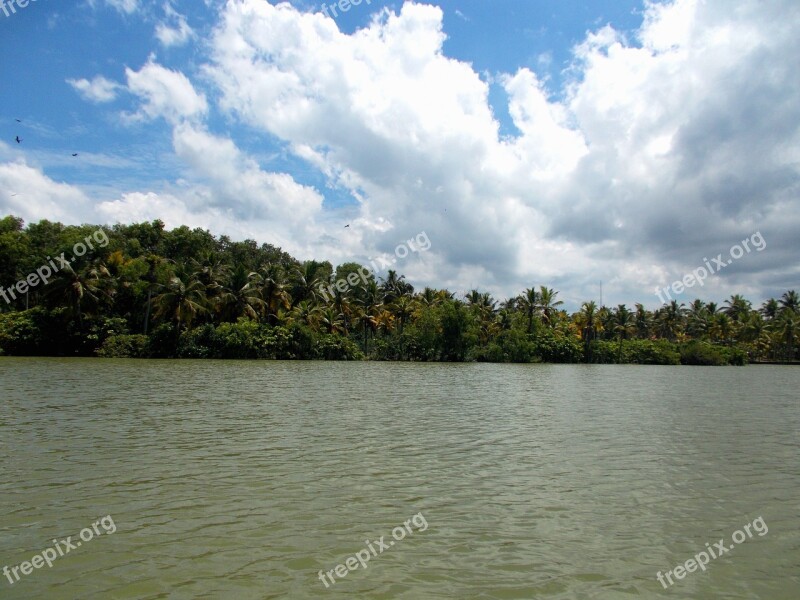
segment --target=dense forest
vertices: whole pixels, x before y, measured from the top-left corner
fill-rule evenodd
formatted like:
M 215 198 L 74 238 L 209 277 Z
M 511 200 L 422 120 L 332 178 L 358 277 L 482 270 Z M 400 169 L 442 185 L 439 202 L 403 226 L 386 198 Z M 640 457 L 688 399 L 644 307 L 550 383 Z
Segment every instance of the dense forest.
M 25 225 L 21 219 L 9 215 L 0 221 L 0 354 L 67 356 L 449 361 L 529 362 L 569 362 L 718 365 L 797 360 L 795 340 L 800 330 L 800 300 L 793 290 L 756 308 L 738 294 L 719 304 L 696 300 L 687 305 L 674 301 L 652 312 L 640 305 L 609 307 L 586 301 L 575 314 L 566 313 L 556 291 L 545 286 L 527 288 L 519 296 L 502 301 L 475 289 L 462 298 L 445 289 L 416 289 L 393 270 L 378 280 L 358 263 L 346 263 L 335 268 L 328 262 L 298 261 L 277 247 L 252 241 L 235 242 L 200 229 L 181 227 L 168 231 L 160 221 L 110 227 L 70 226 L 44 221 Z

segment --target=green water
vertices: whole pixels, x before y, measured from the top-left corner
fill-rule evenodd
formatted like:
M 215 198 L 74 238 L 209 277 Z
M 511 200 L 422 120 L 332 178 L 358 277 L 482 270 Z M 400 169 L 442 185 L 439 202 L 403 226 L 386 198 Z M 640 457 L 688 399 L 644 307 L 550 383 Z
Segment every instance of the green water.
M 18 565 L 63 539 L 110 515 L 117 530 L 111 535 L 101 527 L 94 538 L 12 584 L 0 578 L 1 599 L 252 598 L 526 598 L 703 598 L 796 600 L 800 594 L 800 369 L 789 367 L 714 368 L 553 365 L 450 365 L 363 363 L 118 361 L 2 358 L 0 368 L 0 567 Z M 769 532 L 751 538 L 665 590 L 655 572 L 670 570 L 724 537 L 727 546 L 733 533 L 761 516 Z M 375 541 L 420 512 L 427 524 L 326 588 L 318 577 Z

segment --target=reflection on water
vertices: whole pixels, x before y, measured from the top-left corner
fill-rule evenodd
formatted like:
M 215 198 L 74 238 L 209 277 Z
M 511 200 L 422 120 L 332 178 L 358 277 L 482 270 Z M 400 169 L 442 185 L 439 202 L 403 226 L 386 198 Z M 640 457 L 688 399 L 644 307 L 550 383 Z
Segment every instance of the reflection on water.
M 555 365 L 434 365 L 430 364 L 2 359 L 0 368 L 0 565 L 17 565 L 105 515 L 113 515 L 117 533 L 100 536 L 12 585 L 0 578 L 1 598 L 410 598 L 755 598 L 796 600 L 800 595 L 800 460 L 799 369 L 786 367 L 710 368 Z M 655 572 L 667 571 L 760 515 L 769 526 L 769 535 L 755 537 L 664 591 Z M 422 534 L 412 535 L 326 589 L 317 574 L 331 569 L 421 511 L 430 527 Z

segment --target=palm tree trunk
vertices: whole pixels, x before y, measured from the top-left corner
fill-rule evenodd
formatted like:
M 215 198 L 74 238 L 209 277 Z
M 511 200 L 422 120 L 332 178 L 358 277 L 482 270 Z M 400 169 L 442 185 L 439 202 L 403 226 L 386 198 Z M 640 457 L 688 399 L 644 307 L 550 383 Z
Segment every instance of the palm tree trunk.
M 151 305 L 152 289 L 148 289 L 148 297 L 146 306 L 146 310 L 144 326 L 144 334 L 147 336 L 149 327 L 149 321 L 151 310 Z

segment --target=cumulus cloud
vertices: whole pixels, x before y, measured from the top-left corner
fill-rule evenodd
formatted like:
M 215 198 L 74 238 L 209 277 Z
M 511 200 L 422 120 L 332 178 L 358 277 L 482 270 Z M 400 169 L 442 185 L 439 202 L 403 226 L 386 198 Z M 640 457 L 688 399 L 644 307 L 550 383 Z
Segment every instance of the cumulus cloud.
M 102 76 L 95 76 L 92 80 L 82 79 L 67 79 L 66 82 L 72 86 L 85 100 L 95 103 L 105 103 L 110 102 L 116 99 L 118 90 L 121 86 L 117 83 L 107 79 Z
M 800 227 L 800 84 L 793 58 L 800 55 L 800 5 L 790 0 L 742 0 L 732 8 L 726 0 L 678 0 L 645 4 L 641 28 L 627 34 L 607 26 L 591 32 L 576 46 L 564 89 L 552 90 L 534 67 L 483 76 L 467 63 L 446 56 L 442 10 L 437 7 L 407 1 L 397 13 L 383 8 L 364 29 L 344 34 L 332 18 L 261 0 L 229 0 L 220 10 L 200 79 L 216 103 L 211 107 L 186 74 L 149 61 L 138 71 L 126 69 L 127 88 L 140 103 L 132 119 L 165 119 L 171 127 L 173 150 L 184 166 L 186 179 L 167 190 L 130 192 L 99 205 L 100 214 L 123 220 L 168 216 L 185 223 L 277 243 L 303 257 L 365 260 L 424 230 L 433 243 L 429 254 L 404 260 L 401 269 L 417 282 L 464 291 L 476 285 L 504 296 L 541 283 L 558 288 L 571 306 L 596 296 L 602 278 L 607 302 L 655 301 L 653 288 L 665 285 L 760 229 L 769 251 L 745 256 L 695 294 L 716 299 L 733 292 L 772 295 L 794 285 L 799 274 L 794 255 Z M 233 136 L 212 132 L 209 115 L 219 108 L 235 125 L 245 124 L 323 174 L 329 186 L 352 196 L 347 237 L 335 221 L 343 209 L 326 209 L 321 193 L 286 174 L 270 172 L 238 147 Z M 190 41 L 191 30 L 168 3 L 159 41 L 165 46 Z M 515 134 L 503 136 L 489 100 L 489 78 L 504 92 Z M 102 101 L 102 80 L 69 82 L 91 101 Z
M 124 14 L 132 14 L 140 9 L 139 0 L 103 0 L 104 4 L 113 8 Z M 98 0 L 89 0 L 89 4 L 94 7 L 98 4 Z
M 357 199 L 366 224 L 382 217 L 401 235 L 427 227 L 444 262 L 430 283 L 445 281 L 445 272 L 464 284 L 482 284 L 508 294 L 530 285 L 559 279 L 578 300 L 597 288 L 597 279 L 613 280 L 618 299 L 648 297 L 661 277 L 695 265 L 704 255 L 762 227 L 784 240 L 797 222 L 781 220 L 776 209 L 794 201 L 798 185 L 798 128 L 785 125 L 798 122 L 800 84 L 790 57 L 798 55 L 798 9 L 792 2 L 742 2 L 733 10 L 722 0 L 646 4 L 642 26 L 631 39 L 608 26 L 591 33 L 574 50 L 572 76 L 559 101 L 530 68 L 499 76 L 518 135 L 500 138 L 486 84 L 470 65 L 448 58 L 444 53 L 441 9 L 408 1 L 397 14 L 385 9 L 366 28 L 347 35 L 331 19 L 255 0 L 233 0 L 226 5 L 212 41 L 212 60 L 206 70 L 221 92 L 221 107 L 244 122 L 277 137 Z M 780 250 L 771 262 L 759 256 L 758 269 L 778 268 Z
M 173 7 L 168 3 L 164 4 L 165 20 L 158 23 L 155 32 L 155 36 L 164 47 L 180 46 L 184 45 L 196 35 L 193 30 L 188 24 L 185 16 L 175 11 Z
M 173 137 L 176 153 L 193 171 L 195 176 L 209 182 L 215 189 L 215 204 L 229 207 L 239 219 L 274 219 L 286 224 L 292 223 L 296 224 L 309 221 L 321 208 L 323 198 L 313 189 L 296 183 L 288 174 L 264 172 L 253 159 L 243 155 L 230 139 L 214 136 L 203 130 L 187 124 L 176 127 Z
M 173 124 L 182 120 L 202 117 L 207 111 L 208 107 L 205 96 L 195 90 L 190 80 L 183 73 L 168 69 L 156 63 L 152 57 L 138 72 L 126 67 L 128 90 L 142 100 L 142 105 L 139 111 L 131 117 L 135 119 L 153 119 L 161 117 Z
M 75 222 L 79 219 L 78 215 L 85 214 L 90 211 L 91 203 L 85 193 L 75 186 L 57 182 L 48 177 L 38 168 L 29 165 L 22 159 L 12 162 L 0 163 L 0 213 L 17 215 L 27 221 L 37 221 L 44 218 L 54 221 Z

